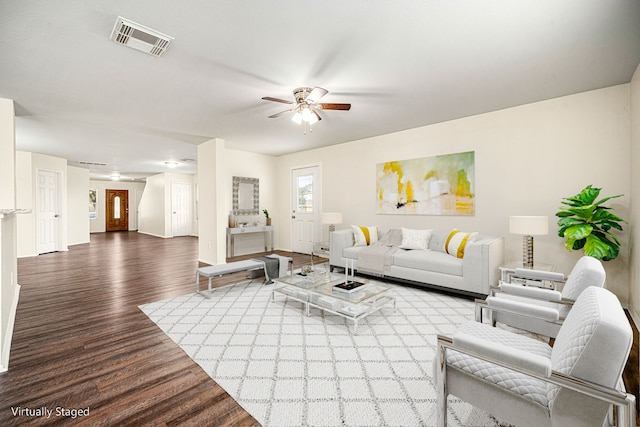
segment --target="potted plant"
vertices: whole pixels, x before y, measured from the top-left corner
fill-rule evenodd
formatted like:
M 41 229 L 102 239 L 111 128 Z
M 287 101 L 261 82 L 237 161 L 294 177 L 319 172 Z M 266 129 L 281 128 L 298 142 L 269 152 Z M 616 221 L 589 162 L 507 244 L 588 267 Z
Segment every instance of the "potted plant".
M 594 188 L 589 185 L 576 195 L 562 200 L 560 209 L 555 215 L 559 218 L 558 222 L 559 230 L 557 235 L 566 239 L 565 246 L 569 251 L 584 249 L 584 254 L 604 261 L 613 260 L 619 255 L 620 241 L 610 232 L 612 228 L 622 231 L 621 223 L 626 221 L 612 213 L 612 208 L 602 205 L 607 201 L 622 196 L 622 194 L 596 200 L 600 194 L 601 188 Z
M 266 220 L 266 225 L 269 226 L 271 225 L 271 219 L 269 215 L 269 213 L 267 209 L 263 209 L 263 211 L 262 211 L 265 216 Z

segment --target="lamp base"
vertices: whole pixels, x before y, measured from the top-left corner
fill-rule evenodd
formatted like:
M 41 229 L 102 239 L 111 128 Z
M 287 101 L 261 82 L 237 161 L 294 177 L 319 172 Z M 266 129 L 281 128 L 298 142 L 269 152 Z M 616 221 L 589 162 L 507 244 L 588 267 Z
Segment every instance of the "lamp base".
M 533 236 L 529 235 L 525 235 L 523 238 L 523 267 L 533 268 L 534 262 L 534 258 Z

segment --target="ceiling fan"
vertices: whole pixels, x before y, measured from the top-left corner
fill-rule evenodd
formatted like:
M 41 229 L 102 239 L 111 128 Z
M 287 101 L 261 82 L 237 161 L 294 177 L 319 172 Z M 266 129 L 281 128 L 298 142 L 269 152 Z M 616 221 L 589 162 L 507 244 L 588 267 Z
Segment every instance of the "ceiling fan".
M 268 118 L 276 118 L 286 113 L 293 111 L 295 112 L 291 120 L 298 124 L 305 123 L 305 125 L 311 125 L 321 120 L 321 116 L 318 114 L 318 110 L 350 110 L 352 104 L 346 103 L 318 103 L 319 100 L 329 92 L 325 89 L 318 87 L 311 88 L 309 87 L 302 87 L 294 89 L 293 93 L 295 101 L 271 97 L 263 97 L 264 100 L 283 103 L 293 105 L 288 109 L 272 115 Z

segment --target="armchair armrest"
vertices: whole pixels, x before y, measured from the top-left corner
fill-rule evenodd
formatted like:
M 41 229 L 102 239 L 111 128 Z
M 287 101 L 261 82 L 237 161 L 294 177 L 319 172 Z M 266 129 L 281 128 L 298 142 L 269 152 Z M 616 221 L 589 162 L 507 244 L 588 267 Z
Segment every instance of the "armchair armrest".
M 515 367 L 527 373 L 535 373 L 546 378 L 550 377 L 552 370 L 551 360 L 549 358 L 528 352 L 502 344 L 476 337 L 462 332 L 457 332 L 453 337 L 453 344 L 460 349 L 470 351 L 476 355 L 499 360 L 511 367 Z
M 515 295 L 524 297 L 553 302 L 561 302 L 562 298 L 561 292 L 553 290 L 529 286 L 525 286 L 514 284 L 512 284 L 500 281 L 499 286 L 501 291 L 507 294 Z
M 565 277 L 563 273 L 545 271 L 521 268 L 516 268 L 513 274 L 519 277 L 532 279 L 539 280 L 545 280 L 557 282 L 565 282 Z
M 488 297 L 486 303 L 490 309 L 497 311 L 502 311 L 544 320 L 550 322 L 557 322 L 560 318 L 560 313 L 558 309 L 524 302 L 505 298 Z
M 446 425 L 446 387 L 445 383 L 447 375 L 446 350 L 452 350 L 475 357 L 500 366 L 517 371 L 559 386 L 600 400 L 617 406 L 621 410 L 619 414 L 619 425 L 629 427 L 635 426 L 635 395 L 612 388 L 603 386 L 552 370 L 550 366 L 548 372 L 544 361 L 539 359 L 547 359 L 540 356 L 531 358 L 529 368 L 513 364 L 504 357 L 501 350 L 494 351 L 502 358 L 498 359 L 490 354 L 495 344 L 490 342 L 482 343 L 474 341 L 483 341 L 467 334 L 459 333 L 457 338 L 438 335 L 437 340 L 438 349 L 436 363 L 438 370 L 437 384 L 436 389 L 440 406 L 438 413 L 440 425 Z M 507 346 L 503 346 L 511 350 L 515 350 Z

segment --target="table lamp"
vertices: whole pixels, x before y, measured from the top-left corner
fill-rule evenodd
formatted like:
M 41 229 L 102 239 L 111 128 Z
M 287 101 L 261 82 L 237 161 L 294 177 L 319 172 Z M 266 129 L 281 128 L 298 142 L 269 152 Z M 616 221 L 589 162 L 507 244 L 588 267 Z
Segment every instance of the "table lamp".
M 341 224 L 343 221 L 343 216 L 341 212 L 323 212 L 321 215 L 321 223 L 329 225 L 329 233 L 335 231 L 335 224 Z
M 523 235 L 523 266 L 526 267 L 533 268 L 534 259 L 533 238 L 534 235 L 544 235 L 548 234 L 548 216 L 511 216 L 509 219 L 509 229 L 510 233 Z

